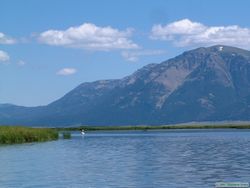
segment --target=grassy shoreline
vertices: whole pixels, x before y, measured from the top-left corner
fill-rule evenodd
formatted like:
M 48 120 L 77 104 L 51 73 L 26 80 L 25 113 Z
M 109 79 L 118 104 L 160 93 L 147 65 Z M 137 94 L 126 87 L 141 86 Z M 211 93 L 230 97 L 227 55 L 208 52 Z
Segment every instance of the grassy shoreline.
M 83 129 L 86 131 L 130 131 L 136 130 L 140 131 L 151 130 L 167 130 L 198 129 L 250 129 L 250 124 L 229 124 L 207 125 L 200 125 L 172 125 L 150 126 L 81 126 L 77 127 L 59 128 L 35 128 L 19 126 L 0 126 L 0 144 L 16 144 L 20 143 L 39 142 L 50 141 L 59 139 L 59 132 L 68 131 L 80 131 Z M 62 133 L 65 134 L 62 138 L 69 138 L 72 136 L 67 133 Z
M 20 143 L 39 142 L 43 142 L 47 141 L 56 140 L 58 139 L 58 131 L 48 128 L 33 128 L 29 127 L 9 126 L 0 126 L 0 144 L 16 144 Z
M 86 131 L 119 131 L 138 130 L 165 130 L 184 129 L 250 129 L 250 124 L 225 124 L 221 125 L 171 125 L 151 126 L 81 126 L 77 127 L 59 128 L 53 128 L 59 131 L 79 131 L 83 129 Z

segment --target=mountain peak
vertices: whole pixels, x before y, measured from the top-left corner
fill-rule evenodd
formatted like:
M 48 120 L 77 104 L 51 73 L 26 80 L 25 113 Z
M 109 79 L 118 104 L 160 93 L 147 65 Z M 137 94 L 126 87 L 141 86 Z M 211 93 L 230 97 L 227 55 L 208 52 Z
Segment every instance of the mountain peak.
M 230 54 L 234 53 L 235 55 L 239 55 L 247 57 L 250 57 L 250 51 L 246 50 L 241 48 L 235 47 L 224 45 L 215 45 L 213 46 L 205 48 L 210 52 L 214 52 L 222 54 Z
M 224 45 L 218 44 L 219 45 L 215 45 L 207 47 L 201 47 L 188 51 L 187 51 L 183 53 L 196 52 L 208 52 L 206 53 L 215 52 L 227 52 L 244 53 L 250 53 L 250 51 L 248 51 L 248 50 L 236 47 Z

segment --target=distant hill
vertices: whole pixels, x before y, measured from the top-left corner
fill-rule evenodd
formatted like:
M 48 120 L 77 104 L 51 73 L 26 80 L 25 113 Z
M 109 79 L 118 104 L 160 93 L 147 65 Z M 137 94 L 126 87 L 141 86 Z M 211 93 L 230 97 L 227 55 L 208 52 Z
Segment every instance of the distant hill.
M 150 64 L 140 69 L 131 75 L 121 79 L 113 80 L 104 80 L 82 84 L 77 87 L 58 100 L 46 106 L 34 107 L 25 107 L 10 105 L 0 105 L 0 124 L 20 124 L 36 126 L 54 126 L 85 125 L 134 125 L 147 124 L 154 125 L 176 123 L 181 123 L 195 121 L 245 121 L 250 120 L 250 51 L 228 46 L 219 45 L 206 48 L 204 47 L 185 52 L 177 57 L 170 59 L 159 64 Z

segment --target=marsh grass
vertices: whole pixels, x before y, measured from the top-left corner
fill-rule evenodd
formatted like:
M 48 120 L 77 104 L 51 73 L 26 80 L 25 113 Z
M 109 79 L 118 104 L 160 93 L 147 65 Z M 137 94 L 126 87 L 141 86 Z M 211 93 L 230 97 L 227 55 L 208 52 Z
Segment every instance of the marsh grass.
M 0 126 L 0 144 L 12 144 L 19 143 L 38 142 L 42 142 L 46 141 L 57 140 L 58 138 L 58 131 L 52 129 L 42 128 L 34 128 L 24 127 L 4 126 Z
M 71 137 L 71 133 L 69 132 L 63 132 L 62 135 L 63 135 L 63 139 L 70 139 Z

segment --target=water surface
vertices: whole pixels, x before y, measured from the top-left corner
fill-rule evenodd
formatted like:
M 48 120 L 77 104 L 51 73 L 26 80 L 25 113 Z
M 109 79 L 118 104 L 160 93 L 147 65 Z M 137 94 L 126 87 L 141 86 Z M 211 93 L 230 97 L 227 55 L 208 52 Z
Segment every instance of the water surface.
M 164 188 L 162 187 L 183 188 L 214 187 L 214 183 L 218 181 L 239 181 L 250 182 L 250 132 L 246 130 L 172 130 L 173 131 L 140 131 L 118 132 L 92 132 L 82 136 L 77 132 L 73 133 L 72 139 L 41 143 L 4 146 L 0 147 L 0 188 L 25 187 L 36 188 L 40 187 L 81 188 L 123 188 L 127 187 L 150 188 Z

